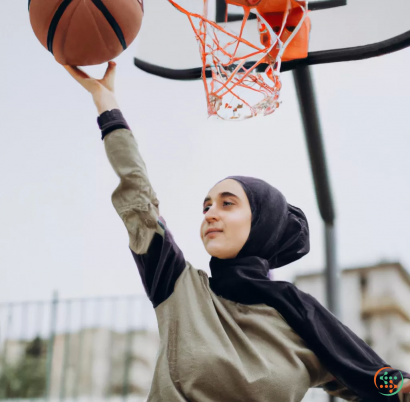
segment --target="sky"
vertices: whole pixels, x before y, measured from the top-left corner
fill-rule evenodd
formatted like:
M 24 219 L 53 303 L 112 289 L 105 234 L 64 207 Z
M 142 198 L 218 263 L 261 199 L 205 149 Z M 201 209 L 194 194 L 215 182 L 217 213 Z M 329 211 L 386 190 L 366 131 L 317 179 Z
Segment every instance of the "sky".
M 111 195 L 119 182 L 107 159 L 97 124 L 97 111 L 90 96 L 40 44 L 30 26 L 26 2 L 2 0 L 0 4 L 0 46 L 1 52 L 0 87 L 0 275 L 0 302 L 49 299 L 55 289 L 62 298 L 87 297 L 144 293 L 128 244 L 127 230 L 111 204 Z M 160 210 L 185 256 L 196 268 L 208 271 L 209 257 L 203 248 L 199 235 L 203 198 L 216 182 L 229 175 L 255 176 L 267 181 L 283 192 L 288 202 L 301 208 L 308 218 L 311 236 L 311 252 L 300 261 L 274 271 L 275 279 L 292 281 L 296 274 L 324 269 L 323 224 L 319 215 L 292 73 L 283 73 L 282 105 L 270 116 L 236 123 L 208 120 L 202 82 L 171 81 L 148 75 L 134 67 L 133 58 L 137 50 L 135 41 L 117 60 L 116 94 L 121 109 L 135 136 L 147 166 L 149 177 L 160 201 Z M 393 54 L 369 60 L 312 67 L 337 218 L 338 261 L 340 268 L 368 265 L 386 261 L 398 261 L 410 270 L 410 191 L 409 180 L 410 166 L 409 105 L 410 79 L 408 73 L 410 48 Z M 364 0 L 351 0 L 338 21 L 346 37 L 358 35 L 355 29 L 349 27 L 349 7 L 363 5 Z M 370 17 L 361 21 L 377 35 L 385 28 Z M 329 27 L 336 13 L 336 9 L 319 16 Z M 105 65 L 85 69 L 99 78 L 103 75 Z M 328 44 L 330 32 L 319 35 Z M 385 23 L 396 28 L 394 18 Z

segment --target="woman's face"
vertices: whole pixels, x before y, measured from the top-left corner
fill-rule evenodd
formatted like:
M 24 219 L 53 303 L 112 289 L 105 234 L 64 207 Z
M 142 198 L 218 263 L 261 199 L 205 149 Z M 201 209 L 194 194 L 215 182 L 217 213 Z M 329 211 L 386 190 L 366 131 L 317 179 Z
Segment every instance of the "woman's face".
M 252 216 L 249 202 L 245 192 L 240 184 L 236 181 L 232 179 L 227 179 L 213 186 L 205 199 L 203 207 L 204 219 L 201 226 L 200 234 L 206 250 L 212 256 L 221 259 L 235 258 L 246 242 L 250 233 Z

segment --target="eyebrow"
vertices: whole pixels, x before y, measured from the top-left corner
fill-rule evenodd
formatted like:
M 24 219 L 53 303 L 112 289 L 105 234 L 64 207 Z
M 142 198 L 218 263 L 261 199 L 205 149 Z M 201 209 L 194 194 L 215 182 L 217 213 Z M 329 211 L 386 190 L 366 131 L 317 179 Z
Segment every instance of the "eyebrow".
M 222 192 L 217 195 L 221 197 L 222 198 L 229 197 L 233 197 L 239 200 L 239 197 L 236 195 L 232 193 L 228 192 Z M 210 198 L 212 197 L 208 196 L 204 199 L 203 205 L 206 205 L 204 204 L 212 199 Z

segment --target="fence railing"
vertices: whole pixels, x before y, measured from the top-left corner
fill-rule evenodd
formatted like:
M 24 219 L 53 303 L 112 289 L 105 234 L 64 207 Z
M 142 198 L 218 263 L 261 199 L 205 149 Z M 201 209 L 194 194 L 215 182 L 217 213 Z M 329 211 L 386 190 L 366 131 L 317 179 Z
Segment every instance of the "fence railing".
M 130 296 L 72 299 L 59 299 L 55 293 L 51 300 L 0 304 L 0 400 L 13 402 L 17 399 L 31 400 L 29 402 L 144 402 L 152 381 L 159 343 L 156 319 L 153 307 L 145 296 Z M 327 396 L 322 390 L 310 389 L 303 401 L 324 402 L 328 400 Z
M 119 397 L 124 399 L 147 395 L 153 373 L 158 345 L 158 336 L 154 310 L 146 296 L 134 295 L 130 296 L 70 299 L 59 299 L 55 293 L 51 301 L 35 301 L 0 304 L 0 400 L 16 398 L 74 400 L 89 398 L 105 399 Z

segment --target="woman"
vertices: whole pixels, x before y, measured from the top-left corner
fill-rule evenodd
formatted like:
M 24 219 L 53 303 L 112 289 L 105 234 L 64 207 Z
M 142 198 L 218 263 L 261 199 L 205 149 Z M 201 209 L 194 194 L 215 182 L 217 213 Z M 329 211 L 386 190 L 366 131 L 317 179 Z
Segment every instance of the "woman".
M 202 241 L 211 258 L 211 278 L 203 271 L 195 269 L 186 261 L 159 213 L 159 203 L 147 177 L 147 172 L 134 138 L 120 111 L 114 95 L 115 63 L 110 62 L 103 80 L 93 79 L 76 67 L 65 66 L 68 72 L 92 95 L 99 114 L 98 120 L 108 159 L 121 181 L 112 195 L 112 202 L 129 232 L 129 246 L 140 273 L 147 294 L 154 306 L 160 331 L 160 349 L 148 401 L 183 401 L 292 402 L 301 401 L 309 387 L 322 387 L 330 394 L 352 401 L 410 401 L 410 383 L 404 382 L 399 394 L 383 396 L 375 385 L 373 378 L 379 369 L 389 366 L 368 346 L 314 299 L 288 282 L 270 281 L 268 277 L 269 269 L 277 268 L 299 259 L 309 251 L 309 233 L 306 218 L 301 210 L 288 204 L 280 192 L 262 180 L 246 177 L 231 177 L 219 182 L 208 192 L 203 204 L 204 218 L 200 231 Z M 400 376 L 399 370 L 389 369 L 389 375 Z

